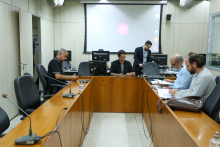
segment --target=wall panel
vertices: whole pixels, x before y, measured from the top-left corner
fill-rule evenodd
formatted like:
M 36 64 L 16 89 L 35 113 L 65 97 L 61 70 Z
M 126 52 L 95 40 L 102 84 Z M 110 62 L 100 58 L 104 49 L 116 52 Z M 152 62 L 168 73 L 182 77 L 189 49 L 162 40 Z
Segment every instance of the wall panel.
M 28 0 L 12 0 L 12 4 L 15 8 L 16 7 L 20 8 L 26 11 L 28 11 Z
M 53 57 L 54 43 L 54 22 L 48 20 L 43 18 L 41 18 L 41 41 L 42 57 L 42 65 L 44 65 L 47 70 L 48 66 L 48 65 L 51 59 L 52 61 Z
M 1 43 L 0 52 L 0 68 L 2 72 L 1 71 L 0 82 L 1 80 L 0 89 L 0 94 L 6 93 L 10 99 L 12 99 L 16 104 L 16 99 L 14 89 L 14 79 L 20 75 L 19 60 L 19 36 L 18 32 L 19 28 L 18 23 L 19 23 L 18 19 L 18 15 L 17 8 L 12 8 L 12 6 L 4 3 L 0 1 L 0 28 L 4 28 L 5 29 L 0 29 L 0 45 Z M 1 107 L 5 110 L 9 117 L 9 118 L 13 118 L 18 112 L 17 108 L 10 102 L 6 99 L 1 98 L 0 101 L 0 107 Z

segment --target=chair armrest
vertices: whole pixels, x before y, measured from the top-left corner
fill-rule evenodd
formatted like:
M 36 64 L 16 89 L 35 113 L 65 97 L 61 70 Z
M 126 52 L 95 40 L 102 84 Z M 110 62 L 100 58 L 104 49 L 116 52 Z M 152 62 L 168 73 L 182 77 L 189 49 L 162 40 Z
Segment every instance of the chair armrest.
M 63 85 L 57 84 L 51 84 L 48 86 L 55 87 L 63 87 Z
M 44 95 L 44 98 L 52 98 L 50 97 L 54 96 L 54 94 L 50 94 L 48 95 Z
M 32 112 L 36 110 L 37 109 L 27 109 L 24 111 L 28 114 L 31 114 Z

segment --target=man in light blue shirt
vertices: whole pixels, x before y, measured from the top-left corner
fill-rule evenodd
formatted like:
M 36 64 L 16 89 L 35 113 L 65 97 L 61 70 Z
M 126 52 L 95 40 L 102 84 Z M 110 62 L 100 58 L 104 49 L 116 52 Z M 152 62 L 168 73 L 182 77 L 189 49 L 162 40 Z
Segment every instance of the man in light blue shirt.
M 170 62 L 172 67 L 176 69 L 179 69 L 179 71 L 176 76 L 177 76 L 176 80 L 171 80 L 167 79 L 164 81 L 170 82 L 175 84 L 171 86 L 168 86 L 173 89 L 183 90 L 184 89 L 189 89 L 192 79 L 194 75 L 191 75 L 187 69 L 186 70 L 186 65 L 181 68 L 182 64 L 183 66 L 184 60 L 182 56 L 178 54 L 175 54 L 171 57 Z

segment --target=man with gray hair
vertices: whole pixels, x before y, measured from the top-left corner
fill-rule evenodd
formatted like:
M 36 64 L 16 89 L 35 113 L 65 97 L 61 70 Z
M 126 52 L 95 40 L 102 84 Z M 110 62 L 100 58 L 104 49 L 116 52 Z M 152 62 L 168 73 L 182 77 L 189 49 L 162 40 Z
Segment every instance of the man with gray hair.
M 184 62 L 184 60 L 182 56 L 178 54 L 175 54 L 171 57 L 170 62 L 172 67 L 176 69 L 179 69 L 180 70 L 176 76 L 177 76 L 176 80 L 171 80 L 167 79 L 164 81 L 170 82 L 175 84 L 171 86 L 168 86 L 173 89 L 177 89 L 181 90 L 185 89 L 189 89 L 192 79 L 194 75 L 191 75 L 187 69 L 186 70 L 186 66 L 181 67 Z
M 56 56 L 56 57 L 49 62 L 48 69 L 48 76 L 49 76 L 56 79 L 61 81 L 65 83 L 67 80 L 71 80 L 76 81 L 79 77 L 74 75 L 72 76 L 65 76 L 65 75 L 62 69 L 62 62 L 66 60 L 68 56 L 68 52 L 65 49 L 61 48 L 58 52 Z M 48 84 L 63 84 L 55 80 L 48 78 Z M 63 85 L 64 88 L 67 85 Z M 62 89 L 61 87 L 59 90 L 58 88 L 58 91 Z

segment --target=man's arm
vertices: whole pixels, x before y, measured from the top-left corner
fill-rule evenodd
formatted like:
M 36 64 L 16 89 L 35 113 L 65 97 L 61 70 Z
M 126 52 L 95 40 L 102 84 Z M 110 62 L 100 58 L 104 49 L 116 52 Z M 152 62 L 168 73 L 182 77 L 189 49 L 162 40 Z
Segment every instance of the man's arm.
M 130 72 L 125 75 L 128 76 L 135 76 L 135 72 L 133 72 L 132 66 L 130 62 L 128 60 L 128 72 Z
M 55 76 L 57 80 L 70 80 L 75 81 L 80 77 L 77 76 L 73 76 L 75 75 L 71 76 L 66 76 L 62 75 L 59 73 L 54 73 Z
M 209 80 L 208 82 L 208 79 L 205 77 L 199 77 L 195 82 L 194 86 L 187 90 L 181 90 L 177 91 L 174 95 L 175 97 L 179 97 L 194 96 L 202 96 L 207 88 Z
M 137 64 L 141 64 L 139 63 L 143 64 L 139 61 L 138 56 L 139 52 L 138 49 L 140 48 L 136 48 L 134 54 L 134 59 Z
M 188 85 L 191 83 L 192 79 L 192 77 L 190 73 L 186 70 L 182 73 L 181 80 L 181 85 L 175 85 L 174 84 L 173 89 L 180 89 L 178 90 L 188 89 Z

